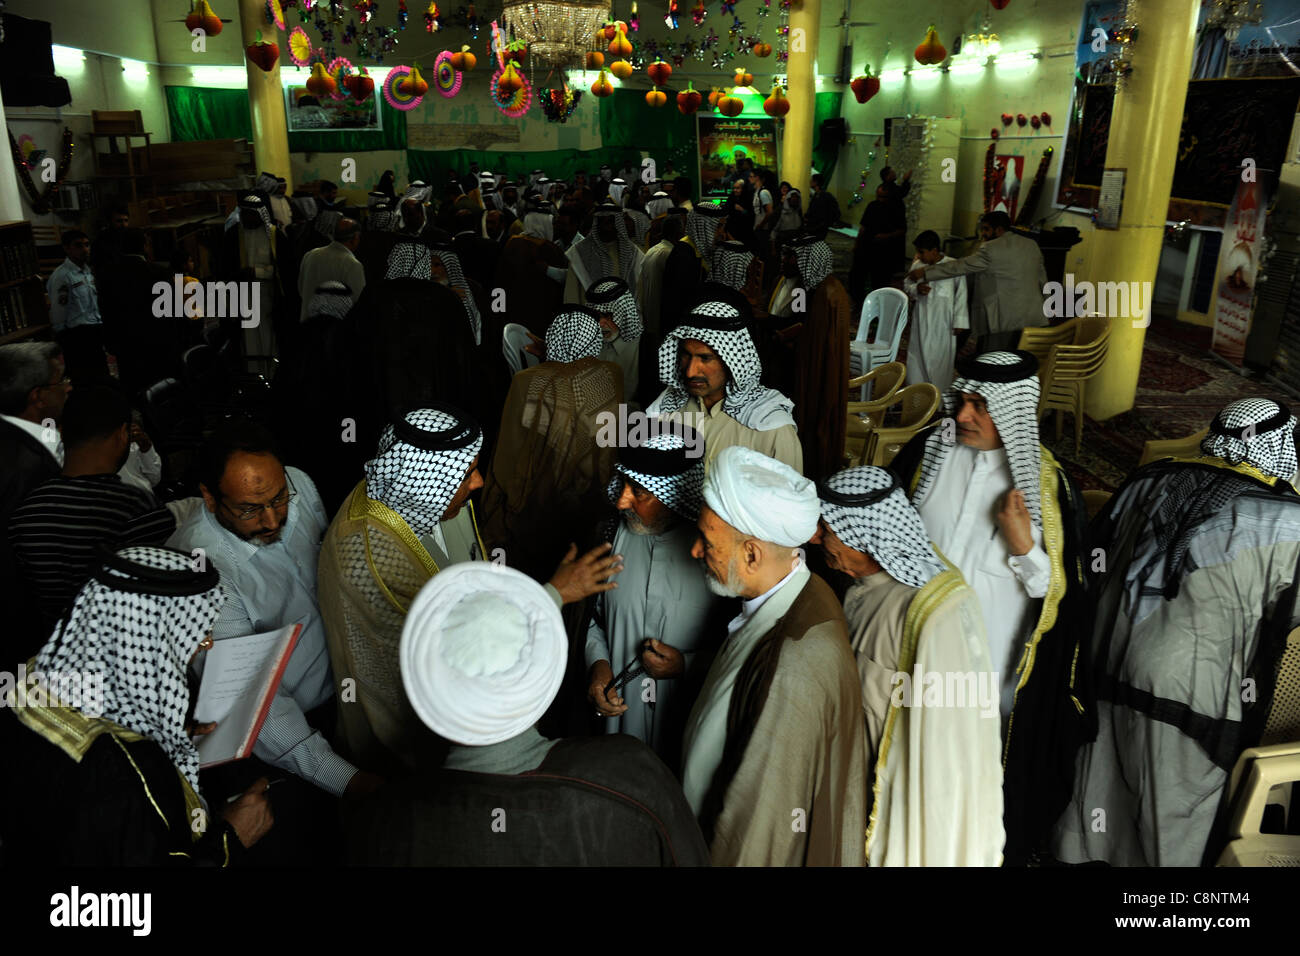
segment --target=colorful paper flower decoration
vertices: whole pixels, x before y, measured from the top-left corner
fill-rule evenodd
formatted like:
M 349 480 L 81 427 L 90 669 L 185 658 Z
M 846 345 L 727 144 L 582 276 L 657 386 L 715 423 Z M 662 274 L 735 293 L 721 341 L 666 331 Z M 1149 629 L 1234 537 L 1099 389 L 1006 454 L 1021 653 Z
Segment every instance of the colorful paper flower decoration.
M 282 31 L 286 29 L 286 22 L 280 0 L 267 0 L 266 7 L 270 22 Z
M 290 59 L 297 67 L 302 68 L 309 65 L 312 51 L 310 37 L 301 26 L 296 26 L 289 36 L 288 45 Z
M 523 116 L 528 110 L 531 104 L 532 94 L 532 89 L 526 77 L 516 71 L 512 71 L 521 82 L 521 87 L 512 91 L 501 90 L 499 82 L 507 70 L 499 68 L 493 75 L 490 88 L 492 98 L 494 103 L 501 112 L 508 117 L 515 118 Z
M 423 99 L 423 95 L 416 95 L 412 92 L 403 93 L 398 88 L 398 83 L 412 73 L 411 68 L 404 66 L 397 66 L 390 71 L 383 84 L 383 92 L 386 102 L 395 109 L 403 111 L 411 111 L 420 105 Z
M 447 98 L 455 97 L 460 90 L 463 80 L 462 74 L 455 70 L 451 63 L 452 54 L 448 51 L 443 51 L 436 57 L 434 67 L 435 85 L 439 93 Z

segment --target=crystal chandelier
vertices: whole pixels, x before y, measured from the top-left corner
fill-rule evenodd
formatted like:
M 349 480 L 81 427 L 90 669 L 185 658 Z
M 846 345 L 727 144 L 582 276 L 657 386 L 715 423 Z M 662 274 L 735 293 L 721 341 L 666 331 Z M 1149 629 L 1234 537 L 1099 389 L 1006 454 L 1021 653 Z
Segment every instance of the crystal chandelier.
M 611 2 L 561 2 L 557 0 L 525 0 L 518 2 L 507 1 L 503 7 L 502 20 L 506 33 L 527 43 L 529 60 L 561 68 L 582 60 L 586 52 L 593 48 L 595 34 L 610 18 Z
M 1262 2 L 1257 0 L 1214 0 L 1212 9 L 1207 16 L 1204 26 L 1209 29 L 1217 28 L 1222 30 L 1228 42 L 1235 42 L 1242 27 L 1247 24 L 1259 24 L 1262 20 Z
M 990 56 L 996 56 L 1001 50 L 999 35 L 992 32 L 992 24 L 987 10 L 978 32 L 966 36 L 962 45 L 962 54 L 981 59 L 985 59 Z

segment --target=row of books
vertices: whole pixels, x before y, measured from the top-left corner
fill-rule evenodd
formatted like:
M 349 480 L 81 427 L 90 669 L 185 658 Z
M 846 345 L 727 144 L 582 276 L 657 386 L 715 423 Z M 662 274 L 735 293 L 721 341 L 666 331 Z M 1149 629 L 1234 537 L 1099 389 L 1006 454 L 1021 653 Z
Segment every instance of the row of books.
M 44 316 L 29 316 L 27 301 L 29 294 L 25 284 L 0 289 L 0 335 L 7 334 L 27 327 L 31 324 L 38 324 L 45 321 Z
M 0 283 L 28 277 L 37 274 L 38 268 L 36 247 L 29 241 L 0 246 Z

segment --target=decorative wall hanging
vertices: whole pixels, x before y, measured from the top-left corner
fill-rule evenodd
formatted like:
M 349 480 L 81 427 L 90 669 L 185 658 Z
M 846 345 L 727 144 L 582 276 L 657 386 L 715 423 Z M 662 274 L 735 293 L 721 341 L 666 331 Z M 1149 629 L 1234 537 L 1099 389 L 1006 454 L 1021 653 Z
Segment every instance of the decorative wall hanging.
M 54 182 L 46 184 L 43 191 L 38 192 L 22 159 L 22 155 L 12 133 L 9 133 L 11 152 L 20 183 L 27 195 L 33 211 L 41 215 L 51 210 L 53 199 L 69 170 L 74 150 L 73 134 L 70 128 L 65 127 L 61 143 L 61 153 Z
M 361 67 L 358 71 L 345 77 L 344 84 L 355 102 L 360 103 L 366 101 L 374 92 L 374 80 L 367 73 L 365 67 Z
M 425 24 L 426 31 L 432 33 L 436 32 L 441 28 L 440 11 L 436 2 L 430 2 L 429 6 L 424 15 Z
M 460 91 L 463 79 L 461 73 L 456 70 L 452 64 L 452 54 L 448 51 L 441 51 L 435 59 L 434 71 L 435 77 L 435 86 L 440 94 L 447 98 L 454 97 Z
M 223 28 L 223 21 L 215 14 L 207 0 L 197 0 L 184 22 L 187 29 L 192 32 L 196 29 L 202 29 L 208 37 L 219 35 Z
M 309 65 L 312 50 L 310 37 L 301 26 L 297 26 L 290 34 L 288 40 L 288 48 L 291 61 L 300 69 Z
M 355 69 L 350 61 L 343 57 L 334 57 L 327 66 L 327 72 L 335 82 L 336 86 L 335 92 L 331 94 L 334 99 L 341 100 L 347 98 L 345 82 L 350 73 L 354 73 Z
M 947 51 L 940 41 L 936 28 L 932 23 L 928 28 L 924 40 L 915 48 L 914 57 L 917 62 L 926 65 L 941 64 L 947 57 Z
M 771 94 L 764 102 L 764 110 L 768 115 L 778 119 L 782 118 L 789 112 L 790 106 L 789 100 L 784 96 L 784 92 L 781 86 L 778 84 L 773 86 Z
M 404 66 L 397 66 L 390 71 L 383 84 L 383 91 L 385 100 L 391 107 L 403 111 L 413 110 L 421 104 L 423 97 L 412 92 L 405 92 L 399 88 L 399 83 L 411 73 L 411 68 Z
M 683 114 L 689 115 L 698 111 L 702 103 L 703 97 L 698 91 L 693 90 L 691 83 L 688 81 L 687 89 L 678 93 L 676 97 L 676 102 L 678 110 Z
M 273 23 L 278 29 L 282 31 L 286 29 L 286 23 L 281 5 L 279 0 L 267 0 L 266 5 L 266 10 L 269 23 Z
M 269 72 L 278 64 L 279 53 L 278 44 L 262 41 L 262 31 L 258 30 L 254 43 L 246 47 L 246 54 L 249 61 L 257 66 L 264 72 Z
M 879 77 L 872 74 L 869 63 L 865 68 L 865 74 L 854 78 L 849 85 L 855 97 L 860 104 L 864 104 L 878 93 L 881 85 Z
M 494 103 L 503 114 L 511 118 L 519 118 L 527 112 L 531 104 L 532 91 L 527 79 L 516 71 L 513 63 L 508 63 L 504 69 L 498 69 L 492 78 L 491 95 Z M 508 74 L 512 74 L 514 80 L 518 80 L 519 86 L 511 91 L 502 87 L 501 80 Z

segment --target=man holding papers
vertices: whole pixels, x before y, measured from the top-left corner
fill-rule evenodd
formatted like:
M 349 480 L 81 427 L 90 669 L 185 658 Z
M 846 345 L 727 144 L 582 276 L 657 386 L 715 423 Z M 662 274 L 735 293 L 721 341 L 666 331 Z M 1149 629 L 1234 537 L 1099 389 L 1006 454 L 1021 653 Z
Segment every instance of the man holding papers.
M 303 628 L 254 747 L 254 755 L 267 764 L 293 774 L 334 795 L 375 788 L 382 780 L 359 770 L 334 752 L 318 728 L 332 726 L 333 686 L 323 624 L 317 604 L 316 573 L 321 538 L 328 521 L 315 486 L 305 473 L 282 465 L 269 432 L 258 424 L 236 420 L 222 424 L 200 451 L 200 487 L 206 507 L 190 516 L 168 542 L 217 568 L 226 600 L 212 633 L 216 640 L 271 631 L 298 623 Z

